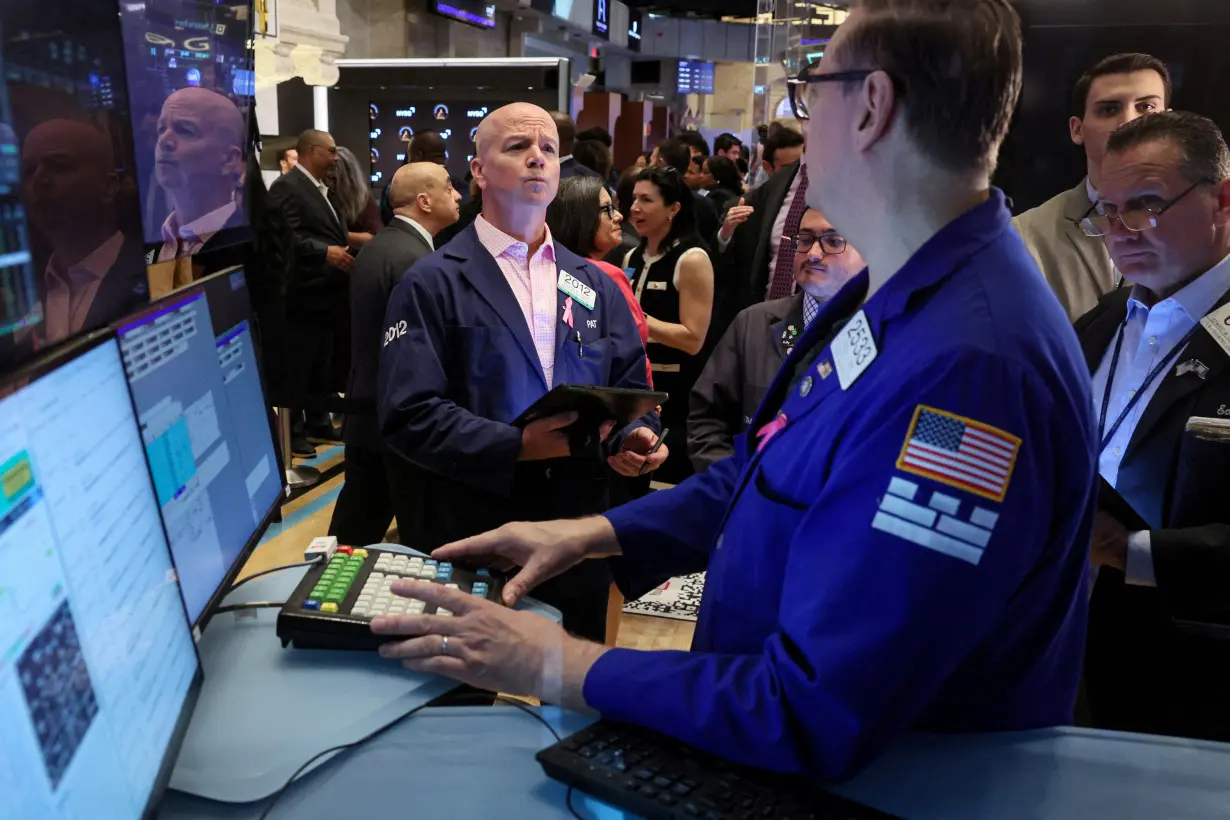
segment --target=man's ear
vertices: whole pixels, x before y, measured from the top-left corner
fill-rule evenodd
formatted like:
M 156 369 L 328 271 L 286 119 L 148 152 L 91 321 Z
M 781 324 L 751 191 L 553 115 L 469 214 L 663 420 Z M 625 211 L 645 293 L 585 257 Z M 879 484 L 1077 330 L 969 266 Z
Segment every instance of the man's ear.
M 853 120 L 856 124 L 854 146 L 861 150 L 869 148 L 886 137 L 891 130 L 900 106 L 899 94 L 891 78 L 885 72 L 877 71 L 867 77 L 857 95 L 861 110 L 857 112 Z
M 1073 116 L 1069 122 L 1070 136 L 1073 143 L 1079 146 L 1084 146 L 1083 127 L 1083 119 Z
M 1218 208 L 1214 215 L 1214 223 L 1219 227 L 1223 227 L 1230 223 L 1230 179 L 1222 181 L 1218 186 L 1217 192 L 1218 202 Z

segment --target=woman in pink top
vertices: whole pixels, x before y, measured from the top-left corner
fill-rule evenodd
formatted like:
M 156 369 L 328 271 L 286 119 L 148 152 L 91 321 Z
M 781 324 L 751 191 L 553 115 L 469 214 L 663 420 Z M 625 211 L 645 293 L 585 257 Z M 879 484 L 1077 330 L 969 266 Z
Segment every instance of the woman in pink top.
M 602 260 L 605 255 L 620 244 L 622 236 L 621 223 L 623 219 L 599 177 L 575 176 L 560 180 L 557 196 L 548 208 L 546 218 L 553 239 L 564 247 L 589 260 L 614 280 L 619 287 L 631 311 L 643 345 L 648 342 L 649 330 L 645 316 L 632 291 L 629 277 L 616 266 Z M 650 365 L 646 360 L 647 376 L 651 388 L 653 383 Z

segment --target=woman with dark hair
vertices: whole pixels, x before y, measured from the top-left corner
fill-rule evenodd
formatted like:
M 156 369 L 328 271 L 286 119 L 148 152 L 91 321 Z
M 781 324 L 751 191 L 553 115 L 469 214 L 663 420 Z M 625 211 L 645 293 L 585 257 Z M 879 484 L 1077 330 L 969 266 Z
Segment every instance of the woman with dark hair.
M 726 211 L 738 202 L 743 193 L 740 176 L 734 162 L 725 157 L 717 156 L 711 156 L 704 159 L 704 171 L 714 182 L 708 189 L 709 193 L 708 198 L 717 206 L 721 220 L 724 221 Z
M 656 388 L 670 393 L 670 400 L 663 405 L 662 424 L 671 431 L 666 440 L 674 452 L 660 471 L 658 480 L 676 484 L 693 473 L 686 455 L 688 396 L 703 364 L 698 356 L 705 342 L 713 304 L 714 272 L 707 252 L 696 232 L 693 194 L 675 168 L 651 167 L 637 175 L 630 218 L 643 241 L 625 258 L 624 269 L 630 271 L 634 293 L 646 315 L 649 332 L 648 356 L 652 363 Z
M 649 331 L 645 316 L 632 291 L 628 276 L 618 267 L 602 260 L 604 255 L 618 247 L 622 238 L 622 216 L 598 177 L 576 176 L 560 180 L 557 196 L 547 208 L 546 220 L 552 236 L 562 246 L 591 261 L 611 278 L 620 289 L 629 305 L 643 345 L 648 341 Z M 648 384 L 653 385 L 652 372 L 647 362 Z
M 621 243 L 606 255 L 605 261 L 618 268 L 622 267 L 628 252 L 639 246 L 640 238 L 627 216 L 631 211 L 636 181 L 642 168 L 633 166 L 622 172 L 615 189 L 615 201 L 618 209 L 624 217 L 621 226 Z
M 356 157 L 349 149 L 339 146 L 337 150 L 338 158 L 334 172 L 335 176 L 332 187 L 342 204 L 342 213 L 338 214 L 346 227 L 350 248 L 357 252 L 383 227 L 379 205 L 371 193 L 369 180 L 360 167 Z

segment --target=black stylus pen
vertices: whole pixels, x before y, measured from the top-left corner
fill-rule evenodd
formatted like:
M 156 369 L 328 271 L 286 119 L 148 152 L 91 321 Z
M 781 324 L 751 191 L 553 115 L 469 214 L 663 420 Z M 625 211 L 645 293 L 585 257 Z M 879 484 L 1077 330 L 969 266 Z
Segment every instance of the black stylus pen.
M 669 428 L 664 428 L 656 443 L 646 455 L 646 458 L 638 472 L 638 476 L 642 476 L 647 472 L 649 465 L 649 458 L 658 452 L 663 444 L 666 437 L 669 432 Z
M 583 359 L 583 349 L 580 331 L 578 329 L 575 333 L 576 341 L 578 345 L 578 357 Z

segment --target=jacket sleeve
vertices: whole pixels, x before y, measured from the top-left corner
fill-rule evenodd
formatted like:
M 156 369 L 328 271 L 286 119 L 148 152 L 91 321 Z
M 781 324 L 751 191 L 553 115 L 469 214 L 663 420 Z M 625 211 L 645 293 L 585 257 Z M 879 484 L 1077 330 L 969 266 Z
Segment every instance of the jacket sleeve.
M 327 256 L 328 243 L 319 238 L 308 235 L 303 228 L 303 211 L 290 182 L 282 181 L 272 186 L 269 193 L 276 209 L 282 212 L 293 231 L 293 246 L 297 264 L 295 269 L 300 270 L 320 271 L 319 276 L 313 276 L 312 279 L 323 277 Z
M 741 427 L 743 377 L 741 356 L 746 319 L 745 313 L 738 316 L 718 343 L 693 388 L 690 397 L 688 421 L 688 450 L 690 459 L 697 472 L 703 472 L 716 462 L 734 454 L 734 439 Z
M 511 493 L 515 470 L 521 447 L 521 432 L 513 426 L 477 416 L 451 400 L 446 364 L 444 303 L 425 281 L 432 278 L 431 260 L 425 260 L 415 265 L 394 289 L 385 317 L 386 332 L 381 353 L 378 386 L 378 402 L 382 435 L 387 445 L 395 452 L 426 470 L 466 483 L 480 490 L 506 496 Z
M 762 503 L 765 524 L 787 539 L 778 627 L 753 655 L 611 649 L 592 666 L 583 685 L 586 702 L 605 717 L 650 727 L 737 762 L 824 779 L 847 778 L 919 719 L 943 685 L 984 642 L 996 640 L 991 630 L 1032 579 L 1050 569 L 1061 580 L 1054 596 L 1038 594 L 1028 618 L 1058 628 L 1084 615 L 1087 553 L 1071 545 L 1089 537 L 1094 497 L 1071 497 L 1056 488 L 1092 485 L 1093 445 L 1072 429 L 1092 430 L 1055 413 L 1045 386 L 1013 364 L 975 353 L 951 357 L 905 383 L 871 416 L 854 420 L 835 451 L 824 481 L 804 499 L 795 486 L 791 505 Z M 906 473 L 895 466 L 920 404 L 979 421 L 1022 439 L 1000 503 Z M 650 530 L 668 530 L 676 540 L 697 523 L 689 508 L 697 499 L 689 484 L 708 479 L 733 459 L 672 491 L 654 494 L 656 507 L 611 512 L 622 545 L 634 518 L 651 519 Z M 749 480 L 791 488 L 786 455 L 778 462 L 758 461 Z M 1069 714 L 1075 699 L 1077 666 L 1073 664 L 1070 686 L 1037 695 L 1048 703 L 1065 702 Z M 908 521 L 937 520 L 936 508 L 955 512 L 964 520 L 933 530 Z M 1074 521 L 1071 541 L 1050 531 L 1059 516 Z M 727 574 L 720 579 L 727 600 L 738 594 L 738 577 Z M 1080 463 L 1089 474 L 1065 479 L 1065 470 Z M 636 551 L 657 548 L 663 536 L 657 533 Z M 1084 446 L 1090 452 L 1065 461 L 1064 453 Z M 913 501 L 905 501 L 910 484 L 918 487 Z M 934 535 L 955 531 L 965 540 Z
M 1165 604 L 1166 610 L 1176 617 L 1193 620 L 1214 619 L 1221 621 L 1230 613 L 1230 587 L 1226 584 L 1230 575 L 1230 527 L 1224 523 L 1191 528 L 1151 530 L 1149 534 L 1157 589 Z

